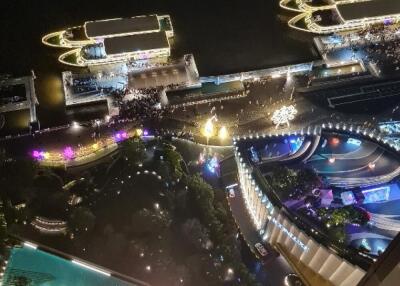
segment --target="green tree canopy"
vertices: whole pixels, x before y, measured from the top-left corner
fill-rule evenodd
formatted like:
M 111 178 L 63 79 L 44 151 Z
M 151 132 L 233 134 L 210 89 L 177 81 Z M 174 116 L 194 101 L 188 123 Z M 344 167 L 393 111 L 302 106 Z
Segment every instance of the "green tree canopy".
M 83 207 L 79 207 L 75 209 L 74 209 L 68 221 L 68 225 L 69 229 L 75 232 L 80 233 L 87 231 L 91 231 L 94 227 L 95 226 L 96 218 L 94 214 L 87 208 Z
M 124 158 L 128 159 L 129 162 L 136 164 L 143 162 L 143 161 L 146 157 L 145 150 L 145 146 L 143 142 L 140 138 L 135 138 L 123 141 L 120 145 L 121 149 L 121 154 Z

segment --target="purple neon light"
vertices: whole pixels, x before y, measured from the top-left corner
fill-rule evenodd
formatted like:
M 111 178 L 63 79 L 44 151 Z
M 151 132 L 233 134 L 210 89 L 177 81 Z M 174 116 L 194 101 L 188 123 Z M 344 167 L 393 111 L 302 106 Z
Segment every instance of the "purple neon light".
M 73 158 L 74 156 L 74 152 L 72 148 L 73 147 L 66 147 L 63 152 L 63 155 L 65 159 L 69 160 Z
M 41 156 L 41 152 L 40 152 L 36 150 L 35 149 L 32 153 L 32 156 L 37 159 L 39 159 Z
M 149 131 L 145 129 L 143 132 L 144 137 L 145 136 L 148 136 L 149 135 Z
M 123 131 L 121 131 L 116 133 L 115 133 L 113 137 L 114 137 L 115 141 L 118 142 L 124 140 L 128 138 L 128 136 L 127 132 Z
M 43 160 L 45 156 L 45 152 L 44 151 L 34 150 L 32 153 L 32 157 L 37 160 Z

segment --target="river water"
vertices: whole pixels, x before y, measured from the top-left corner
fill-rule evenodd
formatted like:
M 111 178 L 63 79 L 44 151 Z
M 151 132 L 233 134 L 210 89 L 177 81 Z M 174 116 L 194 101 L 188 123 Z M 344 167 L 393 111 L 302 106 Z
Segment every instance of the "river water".
M 44 34 L 81 24 L 85 21 L 118 17 L 126 17 L 154 13 L 171 15 L 176 36 L 173 48 L 173 55 L 178 57 L 186 53 L 193 53 L 201 76 L 230 73 L 310 61 L 317 57 L 313 49 L 311 35 L 291 30 L 287 26 L 287 21 L 293 14 L 281 10 L 277 0 L 166 0 L 120 0 L 116 1 L 106 0 L 89 1 L 77 0 L 0 0 L 0 72 L 15 75 L 27 75 L 33 68 L 37 77 L 37 93 L 40 104 L 39 114 L 42 127 L 62 124 L 67 120 L 59 73 L 70 68 L 58 64 L 57 58 L 61 51 L 43 46 L 40 39 Z

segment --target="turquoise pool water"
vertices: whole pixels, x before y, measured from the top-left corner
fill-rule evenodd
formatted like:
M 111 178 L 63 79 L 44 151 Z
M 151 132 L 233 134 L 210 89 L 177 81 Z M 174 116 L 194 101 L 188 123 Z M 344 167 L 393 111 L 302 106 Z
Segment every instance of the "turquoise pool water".
M 28 286 L 116 286 L 130 286 L 134 285 L 111 276 L 107 276 L 73 263 L 70 261 L 39 250 L 26 247 L 16 247 L 11 250 L 9 261 L 4 275 L 3 286 L 19 285 L 17 281 L 28 281 Z

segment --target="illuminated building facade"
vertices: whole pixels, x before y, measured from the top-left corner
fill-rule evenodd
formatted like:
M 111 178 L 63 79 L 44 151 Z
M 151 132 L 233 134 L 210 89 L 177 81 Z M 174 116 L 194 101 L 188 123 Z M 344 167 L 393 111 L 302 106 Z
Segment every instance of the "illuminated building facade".
M 326 144 L 321 134 L 346 134 L 355 138 L 360 138 L 357 143 L 363 140 L 370 141 L 387 150 L 387 157 L 391 157 L 392 152 L 397 152 L 396 146 L 392 145 L 377 133 L 357 127 L 342 125 L 326 124 L 287 134 L 252 135 L 248 137 L 234 139 L 236 165 L 238 166 L 238 177 L 241 191 L 245 205 L 255 227 L 264 241 L 276 247 L 284 256 L 289 257 L 291 261 L 314 275 L 319 275 L 325 281 L 334 285 L 340 285 L 344 286 L 357 285 L 365 275 L 369 267 L 375 259 L 356 249 L 344 248 L 329 242 L 325 236 L 295 212 L 283 204 L 264 176 L 265 162 L 274 162 L 270 155 L 262 160 L 260 155 L 255 156 L 255 148 L 265 149 L 265 142 L 271 141 L 268 147 L 268 153 L 271 154 L 272 148 L 276 148 L 274 152 L 278 154 L 276 158 L 289 162 L 289 160 L 307 161 L 322 145 Z M 398 173 L 398 164 L 395 159 L 390 166 L 394 166 L 394 171 L 387 169 L 379 176 L 366 177 L 359 180 L 364 188 L 371 188 L 375 185 L 389 184 Z M 356 173 L 346 178 L 336 181 L 333 177 L 328 179 L 334 184 L 342 184 L 344 180 L 350 185 L 355 184 L 359 185 Z M 360 144 L 355 144 L 356 140 L 342 140 L 347 149 L 360 149 Z M 288 146 L 287 154 L 275 152 L 279 150 L 284 151 L 276 144 L 277 140 L 285 141 Z M 331 168 L 329 158 L 325 158 L 327 168 Z M 369 166 L 365 163 L 367 175 Z M 364 162 L 368 162 L 372 158 L 366 158 Z M 336 162 L 338 167 L 342 163 Z M 369 203 L 367 199 L 364 203 Z
M 319 1 L 313 0 L 309 1 L 303 0 L 281 0 L 280 5 L 284 9 L 300 13 L 288 22 L 289 26 L 295 29 L 320 34 L 325 34 L 344 31 L 361 29 L 371 25 L 382 24 L 390 24 L 397 23 L 400 18 L 400 2 L 389 0 L 327 0 Z
M 273 205 L 257 184 L 253 172 L 243 161 L 238 152 L 236 152 L 241 189 L 246 205 L 255 225 L 265 241 L 273 245 L 279 245 L 279 247 L 306 265 L 314 271 L 335 285 L 348 286 L 356 285 L 362 278 L 365 274 L 364 270 L 342 258 L 330 249 L 318 243 L 309 235 L 296 226 L 296 224 L 288 218 L 284 211 Z
M 169 40 L 174 34 L 171 20 L 169 15 L 157 16 L 159 15 L 149 15 L 129 18 L 122 18 L 85 22 L 83 26 L 73 27 L 62 31 L 49 34 L 42 38 L 43 44 L 53 47 L 62 48 L 68 48 L 73 49 L 63 53 L 58 60 L 64 64 L 81 67 L 123 62 L 129 60 L 145 60 L 170 56 L 170 45 Z

